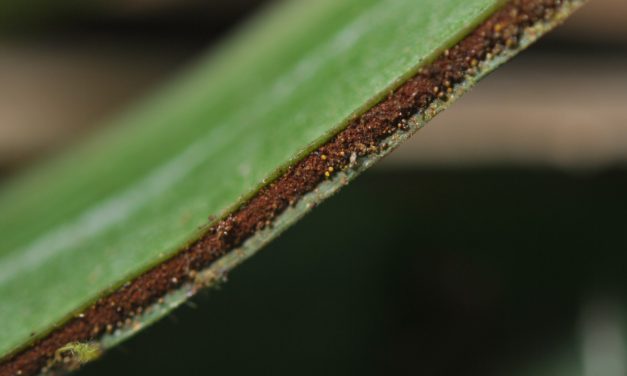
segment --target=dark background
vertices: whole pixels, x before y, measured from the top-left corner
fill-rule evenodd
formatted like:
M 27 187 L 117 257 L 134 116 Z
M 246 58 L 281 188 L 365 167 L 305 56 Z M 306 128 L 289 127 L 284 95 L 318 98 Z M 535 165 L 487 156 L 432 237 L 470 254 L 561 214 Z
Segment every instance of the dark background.
M 229 281 L 220 288 L 205 293 L 167 319 L 85 369 L 87 375 L 134 374 L 302 374 L 306 375 L 337 374 L 505 375 L 576 374 L 614 375 L 619 373 L 579 373 L 582 366 L 598 370 L 594 359 L 622 351 L 622 342 L 596 338 L 606 325 L 625 334 L 622 311 L 627 282 L 625 272 L 627 237 L 625 222 L 627 174 L 609 171 L 592 177 L 576 177 L 550 170 L 486 169 L 367 174 L 321 207 L 229 276 Z M 622 368 L 624 359 L 610 359 L 610 365 L 617 361 Z

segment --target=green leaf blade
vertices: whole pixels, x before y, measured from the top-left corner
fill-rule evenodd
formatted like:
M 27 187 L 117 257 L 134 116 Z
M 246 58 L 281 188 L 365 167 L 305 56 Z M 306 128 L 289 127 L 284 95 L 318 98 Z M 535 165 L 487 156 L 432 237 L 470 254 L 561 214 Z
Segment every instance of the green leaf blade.
M 167 258 L 201 235 L 210 215 L 221 215 L 253 193 L 282 169 L 341 129 L 350 118 L 363 112 L 501 6 L 501 0 L 381 1 L 325 1 L 315 2 L 291 2 L 254 21 L 166 91 L 118 120 L 105 133 L 12 183 L 0 197 L 0 224 L 3 240 L 0 246 L 0 307 L 0 357 L 31 341 L 31 333 L 42 335 L 99 296 Z

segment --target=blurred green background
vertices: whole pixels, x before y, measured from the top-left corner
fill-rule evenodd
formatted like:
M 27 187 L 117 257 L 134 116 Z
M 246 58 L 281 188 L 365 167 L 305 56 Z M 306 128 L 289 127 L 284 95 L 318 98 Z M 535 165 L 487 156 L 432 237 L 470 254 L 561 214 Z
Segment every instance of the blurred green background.
M 627 170 L 627 2 L 620 0 L 594 0 L 564 26 L 494 74 L 398 150 L 230 275 L 228 284 L 197 297 L 192 303 L 82 371 L 86 375 L 130 374 L 306 374 L 539 375 L 626 375 L 627 284 Z M 0 182 L 92 134 L 104 120 L 172 79 L 232 29 L 266 4 L 262 0 L 216 1 L 124 0 L 92 2 L 3 1 L 0 12 Z

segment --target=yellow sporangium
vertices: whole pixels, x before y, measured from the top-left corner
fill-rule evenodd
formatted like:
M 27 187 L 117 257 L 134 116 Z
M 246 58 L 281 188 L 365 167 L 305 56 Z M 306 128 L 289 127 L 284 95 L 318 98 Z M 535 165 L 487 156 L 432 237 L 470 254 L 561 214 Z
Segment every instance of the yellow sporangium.
M 63 364 L 70 369 L 75 369 L 86 363 L 96 359 L 101 355 L 102 350 L 98 344 L 88 342 L 84 343 L 78 342 L 70 342 L 56 350 L 55 353 L 54 362 L 56 365 Z

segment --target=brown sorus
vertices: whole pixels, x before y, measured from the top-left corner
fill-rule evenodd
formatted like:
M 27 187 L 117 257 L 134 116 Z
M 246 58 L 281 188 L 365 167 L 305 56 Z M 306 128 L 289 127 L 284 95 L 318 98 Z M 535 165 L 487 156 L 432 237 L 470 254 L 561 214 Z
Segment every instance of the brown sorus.
M 185 283 L 193 282 L 194 274 L 242 243 L 260 230 L 265 228 L 290 205 L 296 203 L 302 196 L 316 188 L 322 181 L 355 162 L 355 157 L 362 157 L 377 151 L 381 142 L 394 133 L 405 130 L 405 121 L 426 108 L 436 99 L 445 99 L 450 88 L 475 72 L 478 63 L 517 45 L 525 28 L 550 17 L 556 9 L 568 0 L 511 0 L 456 45 L 446 51 L 438 58 L 368 111 L 349 123 L 347 127 L 286 171 L 230 215 L 209 229 L 203 237 L 168 260 L 141 275 L 98 301 L 79 315 L 24 349 L 4 359 L 0 365 L 0 376 L 19 375 L 32 375 L 41 371 L 55 355 L 55 351 L 69 342 L 95 340 L 131 319 L 133 315 L 155 303 L 167 293 Z

